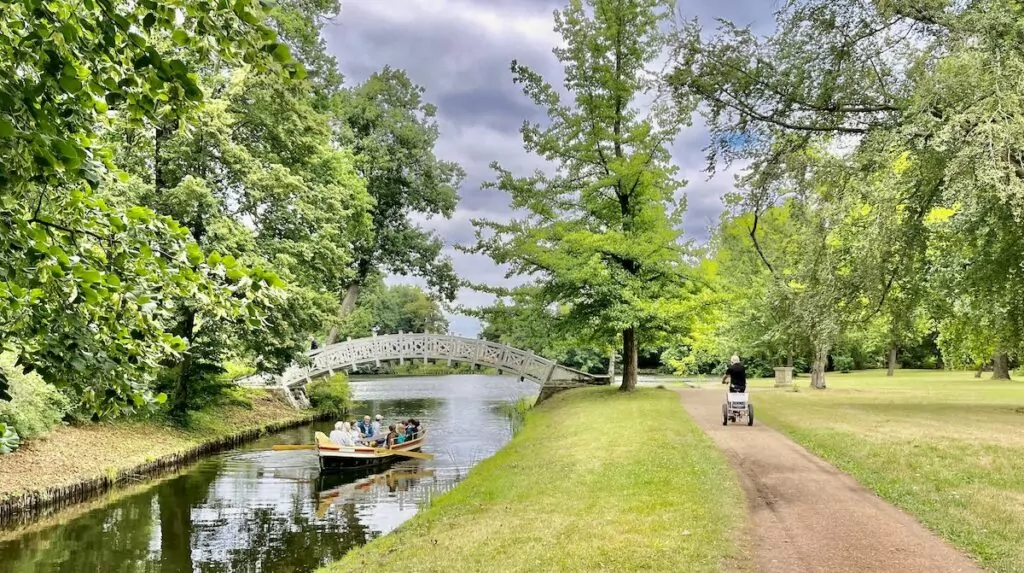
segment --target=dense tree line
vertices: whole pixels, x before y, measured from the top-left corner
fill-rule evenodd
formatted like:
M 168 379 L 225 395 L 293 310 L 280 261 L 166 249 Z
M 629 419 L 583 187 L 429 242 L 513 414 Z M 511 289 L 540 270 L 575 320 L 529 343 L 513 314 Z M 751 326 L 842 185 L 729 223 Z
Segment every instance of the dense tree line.
M 1024 7 L 1019 1 L 787 0 L 776 9 L 776 31 L 765 37 L 725 20 L 710 32 L 695 21 L 682 21 L 666 34 L 670 5 L 652 0 L 574 0 L 555 19 L 566 45 L 554 51 L 565 67 L 565 96 L 529 69 L 513 61 L 514 80 L 551 118 L 547 125 L 523 125 L 524 147 L 550 161 L 555 172 L 518 176 L 499 168 L 493 187 L 508 193 L 523 217 L 508 223 L 482 221 L 475 248 L 534 281 L 515 291 L 491 289 L 503 302 L 481 313 L 490 336 L 529 341 L 532 335 L 503 318 L 513 313 L 535 322 L 541 349 L 568 335 L 595 352 L 622 345 L 624 390 L 634 385 L 638 346 L 664 351 L 663 360 L 679 372 L 711 372 L 735 351 L 755 363 L 759 374 L 786 363 L 809 369 L 814 387 L 824 388 L 826 370 L 887 365 L 891 374 L 901 361 L 913 366 L 981 367 L 990 362 L 996 378 L 1005 378 L 1024 352 L 1024 224 Z M 709 173 L 740 166 L 736 189 L 725 197 L 727 209 L 708 243 L 699 248 L 680 239 L 678 188 L 665 150 L 693 112 L 700 113 L 711 134 L 706 150 Z M 653 63 L 668 56 L 671 70 L 659 74 Z
M 443 334 L 448 332 L 449 326 L 441 305 L 431 294 L 416 286 L 408 285 L 388 285 L 378 276 L 369 278 L 361 286 L 362 293 L 354 307 L 337 326 L 336 335 L 340 339 L 369 337 L 374 334 L 417 333 L 425 332 Z
M 242 361 L 262 371 L 278 371 L 302 356 L 313 336 L 340 327 L 362 289 L 383 272 L 424 275 L 442 298 L 454 298 L 454 276 L 437 237 L 410 222 L 411 213 L 452 215 L 463 170 L 433 155 L 437 131 L 434 108 L 423 100 L 423 91 L 403 71 L 385 68 L 360 85 L 346 86 L 319 33 L 322 20 L 339 12 L 338 0 L 287 0 L 271 4 L 251 0 L 178 2 L 149 0 L 139 2 L 18 0 L 0 2 L 0 151 L 0 352 L 11 359 L 0 370 L 0 401 L 11 401 L 9 376 L 38 376 L 65 396 L 73 413 L 99 418 L 132 413 L 167 401 L 167 409 L 180 418 L 219 391 L 227 361 Z
M 944 362 L 953 368 L 992 362 L 996 378 L 1005 378 L 1024 347 L 1024 307 L 1019 285 L 1024 263 L 1022 235 L 1024 184 L 1024 91 L 1018 78 L 1024 69 L 1024 24 L 1020 3 L 988 0 L 952 2 L 790 0 L 779 7 L 775 34 L 761 39 L 748 30 L 725 23 L 708 39 L 694 23 L 681 32 L 679 64 L 668 80 L 684 103 L 698 96 L 713 138 L 707 154 L 711 168 L 741 161 L 749 164 L 718 235 L 717 255 L 738 249 L 743 242 L 756 253 L 761 265 L 720 266 L 732 284 L 746 279 L 748 288 L 734 294 L 752 315 L 748 319 L 773 326 L 744 333 L 740 319 L 720 330 L 738 335 L 734 349 L 774 338 L 776 352 L 804 347 L 811 353 L 813 385 L 823 388 L 827 355 L 854 337 L 874 337 L 892 369 L 900 352 L 906 353 L 934 333 Z

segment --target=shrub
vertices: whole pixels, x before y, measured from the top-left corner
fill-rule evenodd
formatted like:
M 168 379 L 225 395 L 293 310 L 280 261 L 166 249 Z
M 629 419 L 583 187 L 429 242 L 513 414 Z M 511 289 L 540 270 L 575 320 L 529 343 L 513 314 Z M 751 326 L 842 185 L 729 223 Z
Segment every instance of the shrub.
M 233 386 L 223 390 L 222 395 L 218 398 L 217 403 L 227 405 L 241 407 L 247 409 L 253 409 L 253 400 L 252 398 L 254 390 L 239 386 Z
M 19 447 L 20 443 L 20 439 L 13 427 L 1 422 L 0 423 L 0 455 L 11 453 Z
M 458 363 L 451 365 L 434 363 L 434 364 L 411 361 L 401 365 L 396 365 L 382 369 L 383 372 L 398 375 L 441 375 L 470 373 L 473 367 L 469 364 Z
M 747 378 L 765 378 L 774 376 L 774 369 L 779 363 L 773 360 L 760 356 L 752 356 L 748 357 L 741 357 L 747 374 Z
M 499 410 L 510 420 L 513 432 L 516 433 L 522 426 L 529 411 L 535 404 L 537 398 L 530 398 L 522 397 L 517 400 L 500 403 Z
M 325 379 L 314 381 L 307 385 L 306 392 L 311 404 L 315 408 L 324 412 L 339 415 L 343 415 L 348 412 L 351 404 L 351 395 L 347 376 L 341 372 Z
M 842 373 L 849 373 L 854 369 L 855 363 L 854 358 L 847 356 L 836 356 L 834 359 L 834 365 L 836 370 Z
M 224 371 L 220 376 L 223 381 L 231 381 L 255 374 L 258 370 L 253 366 L 246 362 L 227 360 L 223 365 Z
M 15 357 L 11 354 L 1 354 L 0 359 L 0 367 L 7 376 L 10 386 L 11 401 L 0 401 L 0 421 L 17 429 L 17 433 L 22 438 L 29 438 L 44 434 L 58 425 L 70 409 L 70 402 L 66 396 L 53 386 L 47 383 L 36 373 L 25 374 L 22 368 L 15 365 Z

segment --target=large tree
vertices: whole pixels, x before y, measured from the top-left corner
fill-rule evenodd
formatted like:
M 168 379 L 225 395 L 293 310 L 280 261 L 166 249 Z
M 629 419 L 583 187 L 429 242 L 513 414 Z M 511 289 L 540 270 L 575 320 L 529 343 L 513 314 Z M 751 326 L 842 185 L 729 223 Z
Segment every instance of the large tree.
M 387 285 L 380 276 L 367 281 L 355 308 L 345 316 L 338 328 L 338 336 L 342 338 L 358 338 L 370 336 L 376 332 L 383 334 L 392 334 L 400 331 L 408 333 L 444 333 L 448 331 L 448 322 L 443 313 L 441 305 L 432 295 L 415 285 Z
M 404 71 L 385 67 L 361 84 L 342 93 L 339 98 L 340 141 L 355 151 L 357 169 L 366 181 L 367 189 L 374 202 L 372 210 L 373 233 L 354 243 L 355 254 L 354 275 L 340 290 L 342 299 L 339 320 L 354 309 L 361 289 L 379 273 L 421 276 L 442 299 L 454 301 L 458 284 L 450 258 L 442 254 L 443 242 L 436 234 L 422 228 L 413 217 L 452 216 L 458 199 L 457 190 L 465 176 L 462 168 L 455 163 L 437 158 L 433 149 L 439 136 L 435 106 L 423 100 L 424 89 L 412 82 Z M 327 343 L 333 342 L 338 332 L 337 326 L 328 334 Z
M 789 0 L 777 12 L 777 31 L 762 39 L 747 29 L 724 22 L 714 36 L 707 37 L 693 24 L 680 34 L 678 67 L 668 80 L 678 88 L 682 106 L 689 106 L 693 95 L 700 97 L 713 140 L 708 148 L 710 168 L 734 161 L 748 162 L 754 184 L 747 188 L 749 202 L 755 207 L 773 185 L 786 187 L 803 174 L 790 167 L 805 168 L 801 156 L 828 148 L 844 159 L 846 175 L 834 180 L 852 182 L 846 190 L 834 185 L 829 193 L 852 207 L 858 194 L 870 221 L 861 227 L 859 261 L 853 268 L 871 308 L 890 315 L 891 345 L 896 346 L 908 325 L 897 316 L 901 305 L 918 303 L 926 248 L 935 241 L 925 220 L 937 210 L 954 210 L 950 224 L 966 233 L 984 232 L 992 226 L 994 212 L 1015 223 L 988 235 L 992 252 L 1011 252 L 1024 219 L 1024 171 L 1020 77 L 1024 66 L 1020 38 L 1024 28 L 1019 3 L 999 0 L 929 1 Z M 977 267 L 988 259 L 979 258 L 966 279 L 937 281 L 947 300 L 982 301 L 989 290 L 1016 291 L 1014 275 L 1005 266 Z M 999 365 L 1020 352 L 1022 340 L 1013 324 L 1021 322 L 1016 304 L 996 304 L 987 309 L 998 342 L 990 347 Z M 981 307 L 964 302 L 959 309 Z M 956 336 L 945 339 L 968 340 L 972 337 Z
M 283 66 L 296 76 L 302 72 L 291 64 L 288 49 L 265 24 L 260 4 L 254 0 L 227 3 L 203 0 L 187 4 L 157 0 L 123 3 L 100 0 L 42 2 L 29 0 L 0 4 L 0 246 L 5 255 L 0 264 L 0 322 L 3 332 L 2 347 L 16 352 L 22 365 L 39 370 L 49 381 L 76 393 L 98 416 L 131 409 L 148 401 L 148 384 L 158 363 L 184 349 L 185 342 L 171 330 L 167 310 L 178 299 L 199 296 L 228 315 L 244 310 L 246 290 L 277 281 L 272 276 L 208 263 L 184 228 L 137 205 L 113 206 L 94 195 L 95 189 L 108 181 L 114 158 L 99 136 L 114 121 L 142 124 L 177 121 L 204 98 L 195 73 L 200 61 L 248 62 L 260 69 Z M 0 400 L 6 397 L 0 375 Z
M 642 339 L 668 327 L 685 282 L 684 247 L 680 239 L 683 204 L 676 194 L 682 185 L 671 166 L 668 147 L 688 113 L 663 104 L 654 92 L 656 77 L 649 69 L 662 53 L 667 40 L 659 28 L 671 14 L 671 3 L 659 0 L 574 0 L 555 16 L 555 28 L 566 44 L 552 50 L 565 69 L 564 86 L 571 96 L 568 100 L 536 72 L 515 60 L 511 64 L 514 81 L 523 85 L 523 92 L 548 113 L 547 125 L 525 123 L 521 131 L 525 148 L 551 162 L 555 172 L 518 175 L 494 163 L 498 178 L 488 186 L 511 195 L 511 206 L 526 214 L 507 222 L 477 220 L 478 243 L 468 251 L 487 254 L 497 263 L 510 265 L 510 273 L 534 276 L 538 306 L 558 303 L 566 306 L 564 318 L 581 334 L 608 345 L 621 333 L 624 365 L 621 388 L 632 391 L 637 381 L 638 347 Z
M 320 330 L 333 313 L 337 290 L 353 278 L 352 244 L 369 231 L 369 200 L 350 151 L 334 148 L 328 117 L 316 110 L 317 98 L 306 82 L 282 83 L 272 76 L 242 69 L 230 74 L 210 76 L 204 84 L 214 95 L 198 113 L 194 128 L 161 135 L 160 130 L 127 130 L 123 137 L 134 151 L 147 150 L 152 159 L 141 163 L 125 199 L 138 202 L 183 223 L 209 258 L 278 270 L 287 283 L 282 295 L 265 307 L 266 319 L 254 324 L 215 313 L 199 298 L 182 299 L 177 306 L 179 334 L 190 343 L 181 360 L 170 363 L 163 385 L 171 395 L 174 411 L 179 414 L 204 402 L 214 390 L 226 357 L 240 353 L 262 371 L 282 370 L 307 348 L 310 335 Z

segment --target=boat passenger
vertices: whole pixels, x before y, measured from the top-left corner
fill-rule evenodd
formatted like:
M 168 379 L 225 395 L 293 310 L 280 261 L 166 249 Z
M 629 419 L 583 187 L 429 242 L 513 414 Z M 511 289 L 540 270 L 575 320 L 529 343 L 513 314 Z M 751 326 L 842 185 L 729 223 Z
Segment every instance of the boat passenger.
M 358 429 L 361 434 L 366 437 L 369 437 L 375 435 L 372 428 L 371 419 L 369 415 L 365 415 L 362 420 L 359 424 Z
M 385 439 L 385 447 L 391 448 L 396 444 L 397 434 L 395 425 L 389 425 L 389 431 Z
M 355 443 L 353 439 L 350 425 L 346 422 L 338 422 L 335 426 L 335 430 L 331 432 L 329 437 L 330 441 L 340 446 L 354 447 Z
M 378 446 L 384 445 L 386 441 L 386 432 L 384 432 L 383 419 L 381 415 L 377 414 L 372 425 L 372 437 L 376 438 L 376 442 Z
M 396 430 L 396 438 L 395 440 L 396 444 L 403 444 L 406 440 L 406 428 L 404 423 L 398 422 Z
M 330 433 L 329 437 L 330 441 L 336 444 L 340 444 L 342 439 L 341 435 L 344 427 L 344 422 L 339 421 L 334 425 L 334 429 Z
M 416 431 L 413 419 L 409 419 L 405 424 L 405 434 L 406 440 L 410 440 L 415 439 L 415 433 Z

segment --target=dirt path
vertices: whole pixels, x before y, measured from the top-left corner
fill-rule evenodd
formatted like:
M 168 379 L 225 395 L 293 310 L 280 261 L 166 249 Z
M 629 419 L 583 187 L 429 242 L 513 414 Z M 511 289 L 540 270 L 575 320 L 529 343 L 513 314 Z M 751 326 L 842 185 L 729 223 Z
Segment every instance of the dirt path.
M 708 389 L 685 389 L 679 391 L 685 408 L 727 456 L 738 475 L 747 496 L 751 523 L 750 537 L 754 571 L 776 573 L 883 573 L 983 572 L 976 564 L 920 525 L 915 519 L 879 498 L 848 476 L 813 455 L 781 434 L 761 424 L 723 426 L 721 413 L 724 391 Z

